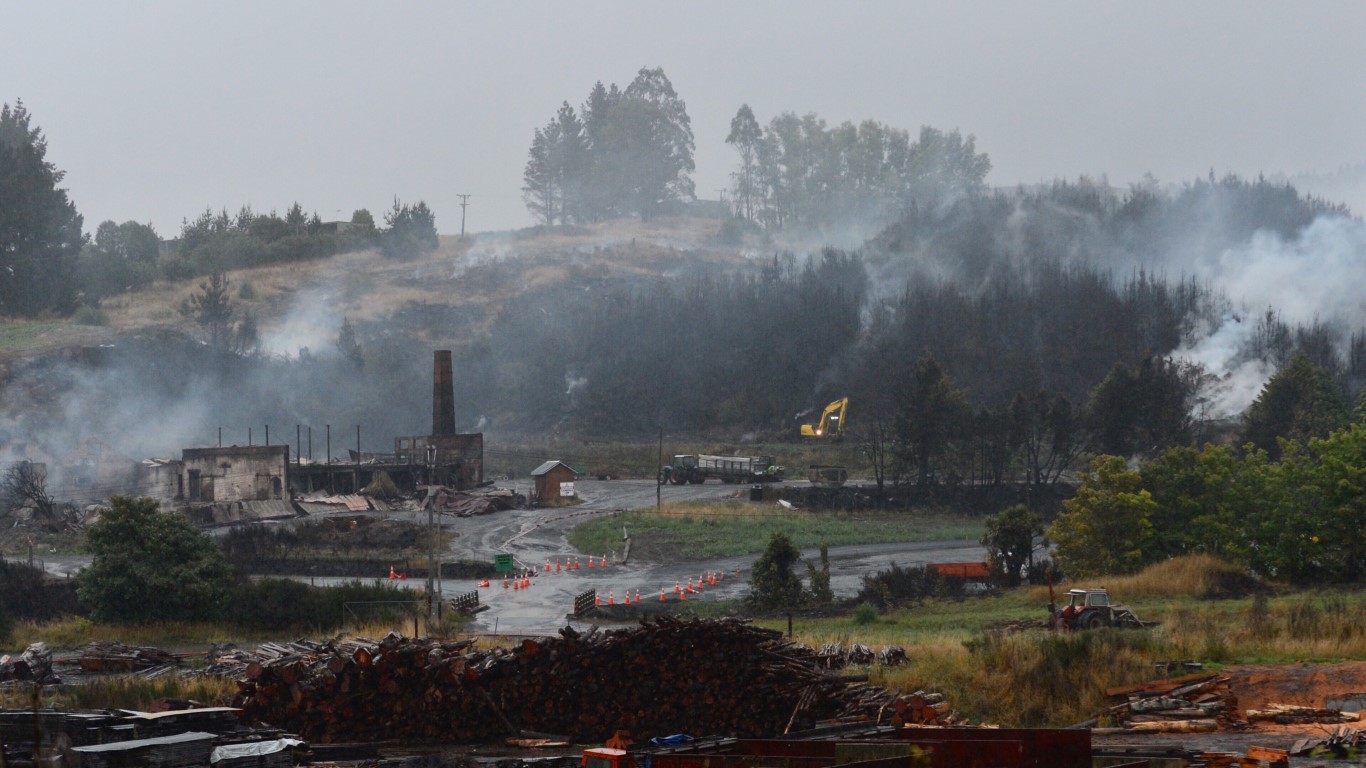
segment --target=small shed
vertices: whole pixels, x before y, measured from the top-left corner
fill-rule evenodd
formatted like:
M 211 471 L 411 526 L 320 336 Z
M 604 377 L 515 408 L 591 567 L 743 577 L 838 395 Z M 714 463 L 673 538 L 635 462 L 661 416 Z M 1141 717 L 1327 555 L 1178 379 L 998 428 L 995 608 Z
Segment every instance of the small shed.
M 532 471 L 534 485 L 532 501 L 542 503 L 557 503 L 567 498 L 576 497 L 575 480 L 578 474 L 572 467 L 558 460 L 551 460 L 542 464 Z

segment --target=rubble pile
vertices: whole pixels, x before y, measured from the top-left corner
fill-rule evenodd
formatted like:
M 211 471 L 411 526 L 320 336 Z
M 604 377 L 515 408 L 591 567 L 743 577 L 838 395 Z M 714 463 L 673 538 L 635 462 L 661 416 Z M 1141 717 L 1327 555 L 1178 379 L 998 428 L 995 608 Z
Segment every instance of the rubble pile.
M 1112 727 L 1096 729 L 1095 733 L 1138 732 L 1208 732 L 1223 729 L 1246 729 L 1248 722 L 1239 718 L 1237 700 L 1230 687 L 1230 678 L 1213 673 L 1197 673 L 1179 677 L 1157 680 L 1135 685 L 1108 689 L 1106 693 L 1113 697 L 1121 697 L 1125 700 L 1108 708 L 1098 719 L 1111 721 Z
M 57 684 L 61 681 L 53 672 L 52 653 L 44 643 L 38 642 L 28 646 L 17 659 L 7 654 L 0 656 L 0 682 L 20 681 L 37 683 L 41 685 Z
M 525 505 L 525 497 L 510 490 L 498 489 L 476 492 L 465 492 L 443 487 L 437 491 L 431 501 L 438 513 L 460 517 L 467 517 L 492 513 L 516 508 Z
M 286 729 L 318 743 L 393 739 L 423 739 L 470 743 L 520 736 L 553 736 L 575 742 L 600 742 L 620 728 L 645 733 L 725 733 L 743 737 L 770 736 L 836 722 L 874 721 L 888 724 L 901 713 L 913 711 L 916 695 L 935 712 L 939 722 L 953 722 L 952 710 L 939 699 L 931 703 L 922 693 L 904 698 L 878 687 L 821 670 L 818 651 L 786 641 L 780 633 L 733 619 L 681 621 L 662 616 L 633 628 L 582 633 L 565 626 L 558 637 L 524 641 L 513 649 L 479 650 L 470 641 L 448 642 L 391 635 L 379 642 L 363 640 L 330 644 L 248 664 L 234 705 L 242 708 L 245 721 Z

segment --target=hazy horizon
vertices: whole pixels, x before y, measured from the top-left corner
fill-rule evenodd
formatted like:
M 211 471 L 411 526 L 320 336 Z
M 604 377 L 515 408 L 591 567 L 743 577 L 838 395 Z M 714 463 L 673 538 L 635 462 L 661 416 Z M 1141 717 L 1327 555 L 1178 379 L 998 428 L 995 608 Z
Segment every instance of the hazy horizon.
M 1132 6 L 1055 2 L 1014 5 L 859 3 L 520 4 L 407 4 L 381 14 L 370 3 L 219 4 L 63 2 L 12 6 L 5 13 L 16 33 L 0 53 L 3 103 L 22 99 L 49 142 L 49 159 L 67 174 L 64 183 L 91 233 L 101 220 L 150 222 L 164 238 L 205 208 L 284 210 L 295 201 L 329 221 L 366 207 L 379 218 L 396 197 L 430 204 L 442 234 L 460 230 L 459 193 L 469 193 L 468 229 L 475 232 L 532 225 L 519 189 L 532 132 L 547 122 L 563 100 L 578 108 L 596 80 L 626 85 L 642 66 L 661 66 L 687 105 L 695 135 L 697 196 L 715 200 L 737 161 L 724 140 L 736 108 L 747 102 L 764 125 L 779 112 L 816 113 L 831 124 L 872 119 L 914 132 L 923 124 L 973 135 L 994 166 L 987 183 L 1006 187 L 1086 174 L 1123 187 L 1150 174 L 1167 184 L 1215 174 L 1336 177 L 1326 192 L 1362 213 L 1366 202 L 1366 92 L 1359 73 L 1366 71 L 1366 6 L 1354 3 L 1148 3 Z

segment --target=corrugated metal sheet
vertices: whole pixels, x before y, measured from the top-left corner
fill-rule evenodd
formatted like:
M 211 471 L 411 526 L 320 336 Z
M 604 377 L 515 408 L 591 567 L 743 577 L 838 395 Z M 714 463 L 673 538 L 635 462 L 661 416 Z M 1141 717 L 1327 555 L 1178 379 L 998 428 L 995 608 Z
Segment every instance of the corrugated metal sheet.
M 344 506 L 348 511 L 357 512 L 362 512 L 371 510 L 371 505 L 368 498 L 360 495 L 348 494 L 344 495 L 320 496 L 309 496 L 302 500 L 301 504 L 337 506 Z M 325 511 L 338 511 L 333 509 Z

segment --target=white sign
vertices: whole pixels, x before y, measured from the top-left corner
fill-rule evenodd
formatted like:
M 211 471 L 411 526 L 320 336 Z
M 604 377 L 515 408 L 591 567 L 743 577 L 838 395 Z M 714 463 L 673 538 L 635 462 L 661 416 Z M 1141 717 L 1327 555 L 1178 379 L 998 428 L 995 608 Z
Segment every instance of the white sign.
M 560 483 L 560 497 L 575 497 L 575 485 L 573 481 Z

